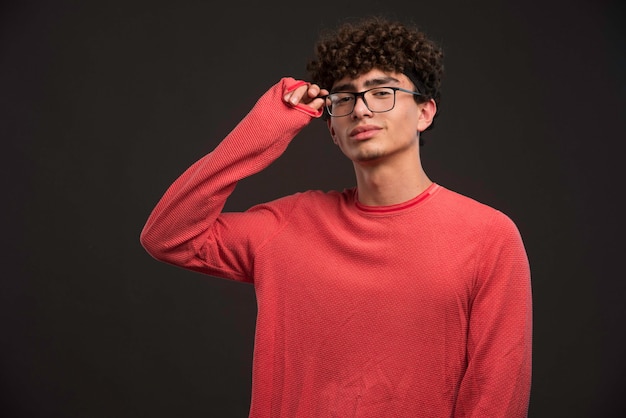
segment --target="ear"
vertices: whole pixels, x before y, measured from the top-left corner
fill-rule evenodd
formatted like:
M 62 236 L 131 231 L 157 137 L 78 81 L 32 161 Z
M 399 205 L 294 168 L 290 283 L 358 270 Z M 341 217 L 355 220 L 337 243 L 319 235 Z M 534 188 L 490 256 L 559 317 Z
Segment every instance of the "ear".
M 332 128 L 331 120 L 329 117 L 327 120 L 327 126 L 334 143 L 337 144 L 336 135 L 336 134 L 333 127 Z
M 420 113 L 418 121 L 418 126 L 417 131 L 421 132 L 427 129 L 432 123 L 434 118 L 437 111 L 437 106 L 434 100 L 430 98 L 430 100 L 420 105 Z

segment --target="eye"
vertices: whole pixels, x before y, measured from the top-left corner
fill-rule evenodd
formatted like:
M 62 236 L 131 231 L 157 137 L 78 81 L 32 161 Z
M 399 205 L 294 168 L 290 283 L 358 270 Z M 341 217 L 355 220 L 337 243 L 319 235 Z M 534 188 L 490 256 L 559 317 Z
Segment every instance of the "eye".
M 354 96 L 350 94 L 336 94 L 329 97 L 331 102 L 333 106 L 344 105 L 351 103 L 354 99 Z
M 388 88 L 378 88 L 380 89 L 375 89 L 370 91 L 370 94 L 374 97 L 378 99 L 383 99 L 393 95 L 393 90 L 392 90 Z

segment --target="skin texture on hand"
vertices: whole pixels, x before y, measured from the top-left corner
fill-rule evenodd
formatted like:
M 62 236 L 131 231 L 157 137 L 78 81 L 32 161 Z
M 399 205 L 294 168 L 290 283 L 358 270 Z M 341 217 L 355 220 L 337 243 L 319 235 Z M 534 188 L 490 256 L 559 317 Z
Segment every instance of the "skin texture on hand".
M 324 105 L 324 100 L 322 97 L 330 93 L 325 89 L 321 89 L 317 84 L 313 84 L 303 81 L 299 81 L 288 89 L 283 98 L 285 102 L 293 106 L 304 105 L 309 107 L 316 111 L 322 109 Z

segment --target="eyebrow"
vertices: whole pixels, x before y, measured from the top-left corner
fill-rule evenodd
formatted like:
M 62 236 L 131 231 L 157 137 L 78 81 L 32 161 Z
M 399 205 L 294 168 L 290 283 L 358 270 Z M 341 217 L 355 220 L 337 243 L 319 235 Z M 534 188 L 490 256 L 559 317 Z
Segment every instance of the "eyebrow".
M 395 78 L 390 76 L 376 78 L 370 79 L 365 81 L 364 87 L 371 87 L 383 85 L 388 83 L 393 82 L 399 83 L 399 80 Z M 355 83 L 344 83 L 346 84 L 341 84 L 334 87 L 331 91 L 337 91 L 356 90 Z

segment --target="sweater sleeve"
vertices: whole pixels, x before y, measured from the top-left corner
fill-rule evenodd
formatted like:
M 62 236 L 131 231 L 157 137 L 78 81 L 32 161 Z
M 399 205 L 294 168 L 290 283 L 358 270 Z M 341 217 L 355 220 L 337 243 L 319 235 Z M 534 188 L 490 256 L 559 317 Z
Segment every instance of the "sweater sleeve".
M 467 368 L 461 384 L 455 410 L 455 417 L 496 417 L 519 418 L 527 416 L 529 403 L 531 376 L 532 314 L 530 271 L 528 260 L 519 231 L 510 219 L 500 212 L 496 212 L 494 221 L 485 233 L 481 256 L 477 263 L 475 288 L 471 307 L 467 349 Z
M 304 82 L 285 77 L 273 86 L 261 97 L 250 111 L 214 150 L 196 162 L 178 177 L 166 191 L 149 216 L 140 236 L 140 242 L 149 254 L 161 261 L 181 267 L 221 277 L 251 282 L 250 271 L 252 254 L 251 239 L 255 234 L 269 234 L 280 220 L 280 215 L 276 209 L 254 210 L 238 213 L 221 213 L 227 199 L 233 191 L 237 182 L 266 168 L 284 152 L 292 139 L 315 117 L 322 115 L 305 105 L 291 106 L 283 101 L 283 95 L 299 86 Z

